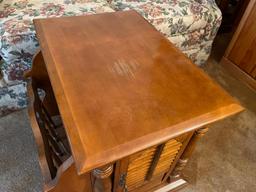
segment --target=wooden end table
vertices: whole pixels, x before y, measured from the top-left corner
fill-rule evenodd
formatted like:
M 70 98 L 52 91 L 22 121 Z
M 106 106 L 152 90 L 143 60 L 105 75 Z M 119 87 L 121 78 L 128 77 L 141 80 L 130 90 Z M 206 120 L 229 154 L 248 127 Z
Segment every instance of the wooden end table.
M 31 73 L 42 75 L 37 65 L 45 65 L 70 145 L 78 176 L 90 173 L 92 181 L 90 188 L 95 191 L 109 192 L 134 191 L 168 191 L 176 189 L 186 184 L 186 181 L 182 179 L 182 172 L 192 152 L 197 141 L 207 130 L 209 124 L 239 112 L 243 109 L 232 97 L 213 81 L 170 42 L 135 11 L 127 11 L 86 16 L 43 19 L 38 19 L 34 21 L 41 52 L 35 58 Z M 38 76 L 34 75 L 34 80 Z

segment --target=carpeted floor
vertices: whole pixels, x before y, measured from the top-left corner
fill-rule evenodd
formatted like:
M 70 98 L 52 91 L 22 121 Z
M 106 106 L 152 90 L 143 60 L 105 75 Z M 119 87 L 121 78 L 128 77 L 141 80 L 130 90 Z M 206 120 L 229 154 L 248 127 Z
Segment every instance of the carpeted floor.
M 186 188 L 181 191 L 184 192 L 252 192 L 256 191 L 256 104 L 256 94 L 241 83 L 233 78 L 214 61 L 211 61 L 203 68 L 232 95 L 241 101 L 242 105 L 246 107 L 246 111 L 240 114 L 224 120 L 213 125 L 206 136 L 200 142 L 186 169 L 185 175 L 191 184 Z M 36 149 L 28 119 L 26 110 L 22 110 L 0 119 L 0 192 L 41 192 L 42 180 L 40 173 L 38 162 Z
M 42 192 L 42 181 L 39 168 L 36 147 L 34 141 L 32 130 L 31 130 L 28 118 L 27 111 L 23 110 L 9 115 L 0 119 L 0 192 Z
M 216 123 L 210 127 L 210 130 L 200 142 L 186 169 L 185 175 L 188 177 L 188 181 L 192 184 L 180 192 L 256 192 L 256 110 L 256 92 L 249 89 L 244 85 L 229 75 L 223 68 L 213 61 L 210 61 L 205 67 L 205 69 L 209 74 L 213 78 L 232 95 L 237 98 L 246 109 L 244 112 Z

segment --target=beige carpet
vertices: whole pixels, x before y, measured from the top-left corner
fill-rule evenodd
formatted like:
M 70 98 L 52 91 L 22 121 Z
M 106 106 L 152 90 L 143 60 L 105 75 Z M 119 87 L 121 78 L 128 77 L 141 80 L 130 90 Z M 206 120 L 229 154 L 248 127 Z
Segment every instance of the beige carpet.
M 224 120 L 213 125 L 206 136 L 202 139 L 186 169 L 186 175 L 191 184 L 186 188 L 181 192 L 256 192 L 256 98 L 256 94 L 241 83 L 230 76 L 215 62 L 211 61 L 203 68 L 232 95 L 239 99 L 246 108 L 246 111 L 240 114 Z M 0 119 L 0 192 L 41 192 L 42 180 L 38 164 L 37 154 L 32 134 L 27 115 L 26 110 L 23 110 Z
M 186 169 L 185 175 L 191 184 L 181 192 L 256 192 L 256 101 L 256 93 L 248 88 L 243 84 L 235 79 L 226 72 L 219 64 L 212 60 L 210 62 L 204 67 L 205 71 L 232 95 L 237 98 L 246 109 L 244 112 L 216 123 L 210 127 L 209 131 L 201 141 L 198 146 Z

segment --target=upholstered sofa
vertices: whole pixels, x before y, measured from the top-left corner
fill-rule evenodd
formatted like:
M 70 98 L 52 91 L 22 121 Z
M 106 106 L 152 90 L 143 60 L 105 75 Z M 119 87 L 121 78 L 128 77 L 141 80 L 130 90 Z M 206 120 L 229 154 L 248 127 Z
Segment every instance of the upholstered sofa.
M 38 44 L 32 20 L 36 18 L 56 17 L 93 14 L 105 12 L 121 11 L 133 9 L 137 11 L 157 29 L 161 32 L 193 61 L 200 66 L 207 61 L 210 53 L 213 40 L 217 32 L 221 22 L 221 13 L 214 0 L 111 0 L 54 0 L 0 0 L 0 44 L 1 68 L 3 77 L 0 81 L 1 86 L 0 91 L 0 116 L 8 113 L 12 111 L 26 107 L 27 103 L 26 88 L 26 83 L 23 78 L 23 73 L 31 67 L 31 62 L 33 55 L 38 48 Z

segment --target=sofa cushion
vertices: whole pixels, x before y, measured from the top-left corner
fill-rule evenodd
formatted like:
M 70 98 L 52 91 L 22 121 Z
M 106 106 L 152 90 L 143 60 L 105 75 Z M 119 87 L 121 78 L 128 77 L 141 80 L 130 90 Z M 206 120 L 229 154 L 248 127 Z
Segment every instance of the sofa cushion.
M 1 116 L 6 115 L 19 109 L 21 109 L 27 106 L 28 102 L 27 96 L 26 83 L 23 82 L 18 84 L 2 87 L 0 90 L 0 117 L 3 117 Z
M 30 68 L 32 58 L 39 45 L 35 33 L 33 23 L 33 19 L 38 18 L 58 17 L 65 16 L 70 16 L 91 14 L 107 12 L 113 12 L 114 10 L 108 6 L 107 1 L 103 0 L 54 0 L 56 1 L 48 0 L 4 0 L 0 5 L 0 54 L 6 63 L 2 66 L 3 72 L 7 74 L 7 79 L 10 81 L 22 79 L 23 73 L 26 70 Z
M 200 47 L 202 43 L 211 41 L 212 42 L 218 30 L 221 23 L 221 13 L 214 0 L 112 0 L 112 7 L 116 10 L 128 10 L 132 9 L 137 11 L 139 13 L 161 32 L 182 51 L 186 51 Z M 208 57 L 202 57 L 205 59 L 192 60 L 198 64 L 201 64 L 205 62 Z M 208 52 L 204 54 L 210 55 Z M 189 57 L 192 59 L 197 57 Z
M 208 30 L 215 32 L 211 27 L 217 24 L 216 28 L 218 29 L 218 27 L 221 21 L 221 13 L 214 0 L 112 0 L 112 7 L 116 10 L 127 10 L 132 9 L 137 11 L 156 27 L 160 27 L 161 32 L 162 32 L 168 36 L 177 34 L 181 34 L 190 32 L 195 30 L 199 28 L 204 28 L 208 27 Z

